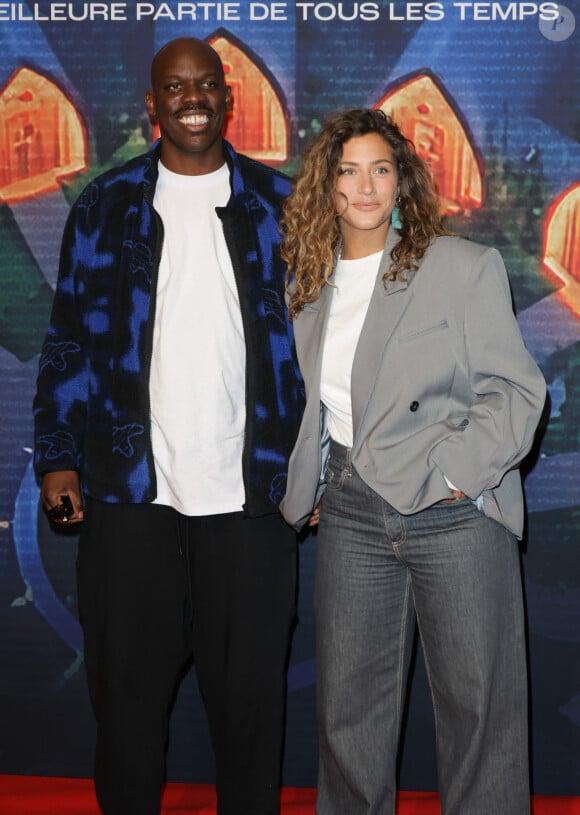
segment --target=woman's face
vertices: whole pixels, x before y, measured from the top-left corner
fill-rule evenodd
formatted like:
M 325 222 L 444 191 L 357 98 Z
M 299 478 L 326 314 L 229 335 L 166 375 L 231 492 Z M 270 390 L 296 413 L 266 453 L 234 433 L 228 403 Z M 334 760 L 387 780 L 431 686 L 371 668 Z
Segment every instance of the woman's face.
M 379 251 L 384 245 L 392 212 L 398 192 L 398 174 L 391 148 L 377 132 L 354 137 L 344 143 L 337 181 L 334 194 L 334 202 L 344 243 L 350 240 L 356 241 L 360 245 L 361 239 L 368 243 L 368 251 Z

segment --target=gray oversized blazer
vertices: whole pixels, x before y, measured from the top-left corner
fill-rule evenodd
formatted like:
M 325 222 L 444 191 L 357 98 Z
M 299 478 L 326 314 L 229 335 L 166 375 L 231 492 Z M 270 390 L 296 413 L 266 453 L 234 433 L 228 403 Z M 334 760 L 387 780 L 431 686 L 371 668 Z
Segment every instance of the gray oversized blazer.
M 483 511 L 521 537 L 523 526 L 523 496 L 518 465 L 530 449 L 545 400 L 546 387 L 542 374 L 525 347 L 514 315 L 506 270 L 498 251 L 457 237 L 437 237 L 408 281 L 381 282 L 398 235 L 391 227 L 354 359 L 351 386 L 354 442 L 351 461 L 362 479 L 401 514 L 412 514 L 450 496 L 445 477 L 473 500 L 483 496 Z M 324 490 L 325 444 L 324 412 L 320 404 L 320 380 L 323 344 L 333 288 L 326 285 L 317 301 L 308 305 L 294 320 L 297 353 L 306 388 L 307 402 L 297 441 L 290 460 L 287 491 L 280 507 L 285 519 L 298 530 L 303 526 Z

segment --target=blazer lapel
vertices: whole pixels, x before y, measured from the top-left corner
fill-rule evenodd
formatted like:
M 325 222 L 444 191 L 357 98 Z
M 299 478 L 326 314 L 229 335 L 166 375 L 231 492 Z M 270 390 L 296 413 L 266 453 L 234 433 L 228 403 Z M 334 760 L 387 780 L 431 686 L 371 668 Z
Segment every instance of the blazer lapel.
M 388 281 L 386 288 L 382 280 L 383 275 L 390 265 L 391 261 L 390 253 L 398 238 L 397 233 L 391 228 L 388 233 L 386 245 L 381 259 L 375 284 L 354 357 L 351 379 L 351 396 L 353 427 L 353 448 L 356 448 L 359 435 L 383 358 L 385 347 L 398 324 L 409 302 L 407 281 Z
M 320 296 L 314 303 L 306 305 L 296 319 L 294 327 L 296 349 L 299 363 L 308 396 L 310 397 L 313 385 L 317 384 L 319 395 L 320 391 L 320 378 L 322 362 L 324 337 L 330 311 L 332 287 L 325 285 L 322 289 Z

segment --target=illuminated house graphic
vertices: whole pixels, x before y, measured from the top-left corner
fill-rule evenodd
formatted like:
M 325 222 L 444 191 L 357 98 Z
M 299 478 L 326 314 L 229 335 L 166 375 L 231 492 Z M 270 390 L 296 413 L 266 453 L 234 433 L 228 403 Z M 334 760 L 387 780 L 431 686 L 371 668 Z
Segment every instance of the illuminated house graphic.
M 57 188 L 59 177 L 85 169 L 87 162 L 87 150 L 84 129 L 75 108 L 59 88 L 45 77 L 27 68 L 20 68 L 10 78 L 0 94 L 0 114 L 2 125 L 0 132 L 0 198 L 8 202 L 25 199 Z
M 421 73 L 410 78 L 403 79 L 375 105 L 390 115 L 413 143 L 419 156 L 430 166 L 440 197 L 442 214 L 467 213 L 482 206 L 483 198 L 483 185 L 482 170 L 473 145 L 467 132 L 438 83 L 428 73 Z
M 563 283 L 564 287 L 559 291 L 560 296 L 576 314 L 580 314 L 580 184 L 574 184 L 557 199 L 549 210 L 544 233 L 543 265 Z
M 232 87 L 233 108 L 228 117 L 226 136 L 238 151 L 270 164 L 282 163 L 288 159 L 289 127 L 282 92 L 275 79 L 255 55 L 251 54 L 242 44 L 221 33 L 208 41 L 219 54 L 224 65 L 227 83 Z
M 498 20 L 480 20 L 470 25 L 459 14 L 450 14 L 445 16 L 445 25 L 435 27 L 429 20 L 420 24 L 390 69 L 386 84 L 378 85 L 368 97 L 373 106 L 385 91 L 399 88 L 406 78 L 426 75 L 435 79 L 435 89 L 442 93 L 466 127 L 470 144 L 476 146 L 475 157 L 488 156 L 492 151 L 513 166 L 521 162 L 534 144 L 541 152 L 543 173 L 556 190 L 564 189 L 577 174 L 580 158 L 580 146 L 571 126 L 570 112 L 577 97 L 577 75 L 573 69 L 562 71 L 562 65 L 577 66 L 578 47 L 576 39 L 571 36 L 555 45 L 549 37 L 543 35 L 536 24 L 524 24 L 516 19 L 498 24 Z M 433 104 L 432 89 L 419 102 Z M 435 115 L 432 122 L 446 129 Z M 501 48 L 497 38 L 501 31 Z

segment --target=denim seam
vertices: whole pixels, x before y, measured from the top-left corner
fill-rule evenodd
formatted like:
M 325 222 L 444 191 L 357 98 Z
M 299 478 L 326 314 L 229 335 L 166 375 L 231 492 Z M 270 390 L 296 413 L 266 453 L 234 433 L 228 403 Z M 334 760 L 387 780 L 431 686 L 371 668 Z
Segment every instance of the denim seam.
M 382 518 L 386 536 L 393 549 L 394 554 L 400 562 L 405 561 L 401 554 L 400 550 L 406 541 L 407 533 L 407 527 L 403 520 L 402 516 L 392 508 L 390 507 L 391 511 L 399 518 L 399 524 L 400 536 L 397 540 L 393 540 L 389 530 L 389 521 L 386 509 L 389 505 L 384 499 L 380 498 Z
M 401 718 L 401 711 L 403 706 L 404 692 L 406 685 L 403 681 L 403 668 L 405 657 L 405 648 L 408 620 L 408 616 L 407 612 L 411 585 L 410 574 L 407 572 L 403 613 L 399 646 L 398 675 L 397 700 L 397 733 L 400 734 Z
M 423 644 L 422 636 L 421 641 L 423 648 L 423 654 L 425 667 L 429 685 L 433 708 L 436 743 L 438 745 L 439 733 L 439 711 L 433 685 L 431 669 L 429 657 Z M 413 600 L 419 633 L 421 635 L 422 626 L 414 596 Z

